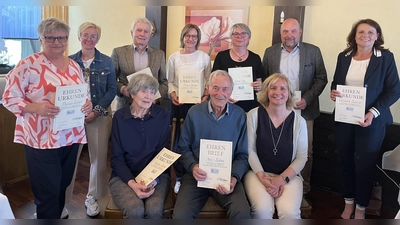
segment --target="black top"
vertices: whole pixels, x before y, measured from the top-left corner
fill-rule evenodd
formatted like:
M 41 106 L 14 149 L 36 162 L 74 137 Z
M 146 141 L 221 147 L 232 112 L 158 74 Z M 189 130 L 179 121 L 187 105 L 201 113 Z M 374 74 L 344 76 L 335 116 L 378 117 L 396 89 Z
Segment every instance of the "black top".
M 268 120 L 270 120 L 269 116 L 267 112 L 263 107 L 258 107 L 258 121 L 256 134 L 257 134 L 256 144 L 257 150 L 257 154 L 265 172 L 280 174 L 289 166 L 292 160 L 293 150 L 293 135 L 294 115 L 295 117 L 293 110 L 282 124 L 277 128 L 275 128 L 273 123 Z M 273 151 L 274 147 L 272 139 L 273 138 L 276 145 L 277 152 L 275 156 Z M 282 128 L 283 130 L 278 144 L 278 139 L 280 135 Z M 272 127 L 272 132 L 273 136 L 271 138 L 271 133 L 270 124 Z
M 239 62 L 234 61 L 230 56 L 229 52 L 229 48 L 228 50 L 222 51 L 217 54 L 215 59 L 213 65 L 212 71 L 219 70 L 223 70 L 228 71 L 228 68 L 243 67 L 247 67 L 251 66 L 253 71 L 253 80 L 254 82 L 257 78 L 261 78 L 263 82 L 266 78 L 265 73 L 263 69 L 261 60 L 260 56 L 256 54 L 249 50 L 249 54 L 246 60 Z M 254 100 L 238 101 L 236 104 L 242 108 L 247 112 L 256 107 L 260 106 L 257 100 L 256 92 L 254 92 Z

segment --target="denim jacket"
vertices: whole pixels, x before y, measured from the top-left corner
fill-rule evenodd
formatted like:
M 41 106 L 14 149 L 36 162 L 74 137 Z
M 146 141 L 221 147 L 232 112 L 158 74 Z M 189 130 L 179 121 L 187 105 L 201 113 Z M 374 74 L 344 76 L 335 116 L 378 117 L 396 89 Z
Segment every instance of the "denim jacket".
M 95 56 L 93 61 L 90 66 L 90 93 L 91 99 L 93 106 L 93 110 L 101 115 L 106 116 L 108 115 L 107 109 L 110 105 L 114 99 L 116 95 L 116 76 L 114 67 L 111 58 L 101 53 L 95 48 Z M 78 63 L 83 71 L 85 71 L 82 59 L 82 51 L 80 50 L 75 54 L 68 56 L 70 58 Z

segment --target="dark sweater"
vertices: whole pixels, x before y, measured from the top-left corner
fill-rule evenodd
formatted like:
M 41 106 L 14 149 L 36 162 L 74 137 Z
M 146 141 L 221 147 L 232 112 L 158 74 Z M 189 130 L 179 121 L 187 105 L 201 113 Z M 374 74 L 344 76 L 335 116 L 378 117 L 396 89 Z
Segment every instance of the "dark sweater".
M 111 178 L 118 176 L 122 181 L 126 183 L 130 180 L 135 178 L 148 164 L 164 147 L 169 148 L 169 139 L 170 133 L 169 122 L 170 120 L 169 111 L 163 107 L 153 104 L 151 107 L 151 113 L 145 116 L 143 120 L 139 118 L 134 118 L 131 114 L 129 106 L 120 109 L 114 114 L 113 118 L 111 138 L 112 138 L 112 147 L 110 159 L 111 168 L 112 168 Z
M 223 70 L 228 71 L 229 68 L 242 67 L 247 67 L 252 66 L 253 80 L 255 82 L 257 78 L 261 78 L 263 82 L 266 78 L 265 72 L 264 72 L 260 56 L 250 51 L 247 59 L 241 62 L 236 62 L 230 57 L 229 50 L 222 51 L 218 53 L 214 61 L 212 71 L 219 70 Z M 254 92 L 254 100 L 239 101 L 235 104 L 244 109 L 245 113 L 256 107 L 260 105 L 257 100 L 256 92 Z

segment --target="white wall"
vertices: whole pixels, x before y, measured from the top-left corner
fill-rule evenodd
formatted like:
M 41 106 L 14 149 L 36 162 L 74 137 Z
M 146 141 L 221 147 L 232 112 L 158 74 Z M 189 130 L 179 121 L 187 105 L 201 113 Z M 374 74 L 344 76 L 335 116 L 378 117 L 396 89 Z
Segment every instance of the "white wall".
M 385 42 L 384 46 L 394 53 L 398 69 L 400 69 L 400 47 L 398 43 L 399 34 L 400 36 L 398 21 L 400 21 L 400 14 L 398 10 L 400 7 L 400 1 L 392 1 L 391 4 L 386 4 L 352 7 L 354 6 L 308 6 L 305 10 L 305 20 L 303 36 L 303 41 L 311 43 L 319 46 L 322 52 L 327 70 L 328 76 L 328 84 L 320 98 L 321 107 L 321 111 L 332 112 L 335 104 L 329 99 L 330 88 L 336 64 L 337 56 L 339 52 L 343 51 L 346 46 L 346 38 L 353 24 L 360 19 L 370 18 L 378 22 L 381 27 Z M 400 100 L 390 107 L 396 123 L 400 123 Z
M 145 6 L 138 6 L 129 4 L 130 0 L 118 0 L 118 8 L 115 2 L 111 1 L 104 1 L 100 4 L 95 4 L 88 6 L 69 6 L 69 24 L 71 28 L 68 53 L 73 54 L 82 48 L 78 39 L 78 34 L 77 34 L 79 25 L 87 21 L 92 22 L 101 27 L 102 31 L 101 39 L 99 41 L 96 47 L 103 53 L 107 55 L 111 55 L 112 49 L 116 47 L 132 43 L 132 39 L 130 33 L 131 25 L 136 18 L 145 16 Z

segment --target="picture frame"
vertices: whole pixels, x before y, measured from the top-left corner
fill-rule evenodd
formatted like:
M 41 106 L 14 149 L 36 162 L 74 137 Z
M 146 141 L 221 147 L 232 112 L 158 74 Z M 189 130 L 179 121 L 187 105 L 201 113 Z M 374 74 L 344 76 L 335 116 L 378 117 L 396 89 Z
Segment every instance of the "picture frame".
M 230 31 L 231 26 L 236 23 L 243 23 L 248 24 L 249 10 L 249 6 L 240 7 L 242 6 L 186 6 L 185 25 L 191 23 L 199 26 L 202 33 L 201 34 L 200 44 L 198 49 L 208 54 L 213 61 L 218 52 L 229 49 L 231 44 Z

